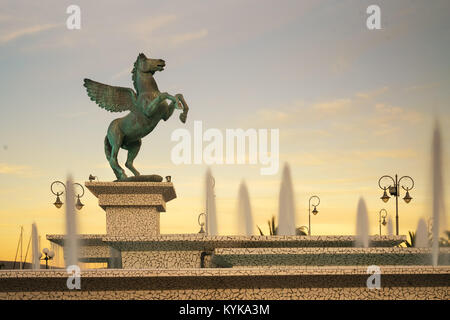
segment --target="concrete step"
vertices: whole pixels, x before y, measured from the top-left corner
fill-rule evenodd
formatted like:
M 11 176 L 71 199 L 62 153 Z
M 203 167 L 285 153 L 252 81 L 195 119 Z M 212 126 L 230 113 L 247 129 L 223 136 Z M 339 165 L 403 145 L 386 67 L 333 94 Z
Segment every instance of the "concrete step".
M 335 248 L 331 247 L 325 248 L 289 248 L 215 248 L 214 255 L 218 260 L 235 267 L 256 267 L 299 266 L 305 265 L 328 266 L 373 265 L 431 265 L 431 249 L 427 248 L 405 248 L 401 247 L 383 248 L 369 247 L 371 248 L 359 248 L 351 247 Z M 449 265 L 450 259 L 450 248 L 441 248 L 439 255 L 439 265 Z

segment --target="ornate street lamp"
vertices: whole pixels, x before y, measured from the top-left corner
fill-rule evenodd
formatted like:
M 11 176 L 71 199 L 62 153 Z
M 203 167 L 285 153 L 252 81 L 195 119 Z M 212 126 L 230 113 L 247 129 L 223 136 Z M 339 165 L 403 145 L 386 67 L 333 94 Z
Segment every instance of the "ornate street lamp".
M 409 176 L 402 176 L 399 180 L 397 173 L 394 178 L 388 175 L 385 175 L 380 178 L 378 182 L 379 187 L 384 191 L 381 200 L 386 203 L 387 203 L 390 197 L 387 193 L 387 189 L 390 195 L 395 197 L 396 201 L 396 235 L 399 235 L 399 226 L 398 205 L 398 199 L 400 196 L 400 187 L 404 189 L 406 193 L 403 199 L 407 204 L 411 202 L 412 198 L 408 192 L 414 188 L 414 180 Z M 394 185 L 382 186 L 381 181 L 386 178 L 392 180 L 393 184 Z M 408 179 L 412 182 L 410 187 L 401 185 L 401 181 L 404 179 Z
M 198 224 L 199 224 L 201 228 L 199 232 L 197 233 L 201 234 L 205 234 L 206 233 L 204 228 L 206 221 L 206 214 L 204 213 L 200 213 L 198 217 Z M 203 218 L 201 221 L 202 216 Z
M 380 237 L 381 235 L 381 225 L 385 226 L 387 223 L 386 218 L 388 213 L 387 212 L 385 209 L 381 209 L 379 213 L 379 227 Z
M 63 182 L 59 181 L 54 181 L 51 185 L 51 191 L 56 197 L 56 201 L 53 203 L 57 209 L 62 208 L 63 203 L 60 198 L 61 194 L 62 196 L 66 190 L 66 186 Z M 84 188 L 81 184 L 77 183 L 73 183 L 74 187 L 75 185 L 80 187 L 82 191 L 82 193 L 76 195 L 77 199 L 75 206 L 77 210 L 81 210 L 84 206 L 85 205 L 81 202 L 80 198 L 82 198 L 85 192 Z M 59 184 L 63 186 L 64 187 L 64 191 L 59 192 L 59 191 L 54 192 L 54 185 L 56 185 Z
M 54 251 L 47 249 L 49 248 L 45 248 L 41 251 L 44 253 L 45 257 L 39 260 L 45 260 L 46 264 L 46 269 L 48 269 L 48 260 L 52 260 L 55 254 Z M 42 258 L 42 253 L 41 256 Z
M 312 205 L 314 207 L 312 211 L 313 214 L 316 215 L 318 214 L 317 206 L 320 204 L 320 199 L 318 196 L 314 195 L 310 197 L 309 202 L 309 221 L 308 234 L 310 237 L 311 233 L 311 202 L 313 199 L 317 199 L 317 203 Z

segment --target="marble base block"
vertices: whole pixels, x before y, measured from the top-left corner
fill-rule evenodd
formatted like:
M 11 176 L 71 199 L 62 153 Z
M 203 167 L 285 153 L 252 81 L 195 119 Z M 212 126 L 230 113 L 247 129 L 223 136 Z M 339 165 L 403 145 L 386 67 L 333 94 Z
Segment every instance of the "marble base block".
M 107 235 L 116 236 L 156 236 L 160 234 L 160 212 L 166 212 L 166 202 L 167 202 L 177 197 L 172 183 L 164 182 L 85 182 L 86 187 L 98 198 L 100 207 L 104 209 L 106 213 L 106 227 Z

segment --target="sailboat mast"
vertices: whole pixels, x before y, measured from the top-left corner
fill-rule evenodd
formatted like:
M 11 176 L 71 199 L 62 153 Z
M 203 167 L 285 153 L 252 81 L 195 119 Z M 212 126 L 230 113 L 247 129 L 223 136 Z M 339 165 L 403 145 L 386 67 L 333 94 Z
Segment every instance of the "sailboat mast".
M 20 269 L 23 269 L 23 226 L 21 226 L 20 243 Z

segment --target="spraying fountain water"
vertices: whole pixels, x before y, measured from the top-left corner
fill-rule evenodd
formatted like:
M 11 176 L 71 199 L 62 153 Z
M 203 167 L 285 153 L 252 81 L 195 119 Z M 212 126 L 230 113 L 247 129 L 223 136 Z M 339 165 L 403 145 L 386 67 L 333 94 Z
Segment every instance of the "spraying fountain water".
M 417 227 L 415 239 L 415 247 L 418 248 L 425 248 L 429 247 L 428 238 L 428 232 L 426 223 L 424 219 L 420 219 Z
M 36 223 L 32 223 L 32 238 L 31 236 L 32 243 L 32 269 L 36 270 L 41 268 L 40 267 L 40 260 L 41 254 L 40 256 L 39 240 L 37 228 Z
M 439 123 L 436 121 L 433 135 L 432 150 L 432 177 L 433 213 L 432 217 L 433 221 L 432 226 L 432 262 L 433 266 L 438 266 L 439 244 L 440 227 L 446 227 L 445 215 L 443 181 L 443 174 L 442 151 L 441 136 Z
M 240 233 L 248 236 L 253 235 L 254 226 L 250 201 L 248 190 L 244 180 L 240 185 L 239 189 L 238 198 L 238 209 L 237 207 L 238 226 Z
M 295 208 L 295 204 L 294 193 L 289 165 L 285 164 L 282 175 L 282 180 L 280 189 L 279 200 L 279 207 L 278 218 L 279 222 L 277 234 L 280 235 L 296 235 Z
M 76 222 L 75 203 L 75 199 L 73 183 L 70 175 L 67 180 L 66 187 L 66 236 L 64 248 L 65 254 L 65 261 L 66 267 L 78 264 L 78 251 L 77 228 Z
M 366 248 L 369 247 L 369 225 L 367 208 L 364 199 L 360 198 L 357 209 L 356 233 L 356 238 L 355 247 L 362 247 Z
M 214 189 L 215 185 L 215 181 L 213 177 L 210 169 L 208 169 L 206 175 L 205 183 L 206 195 L 206 231 L 208 235 L 218 235 L 217 222 L 216 206 Z
M 389 236 L 393 236 L 393 225 L 391 217 L 388 217 L 387 226 L 387 233 Z

